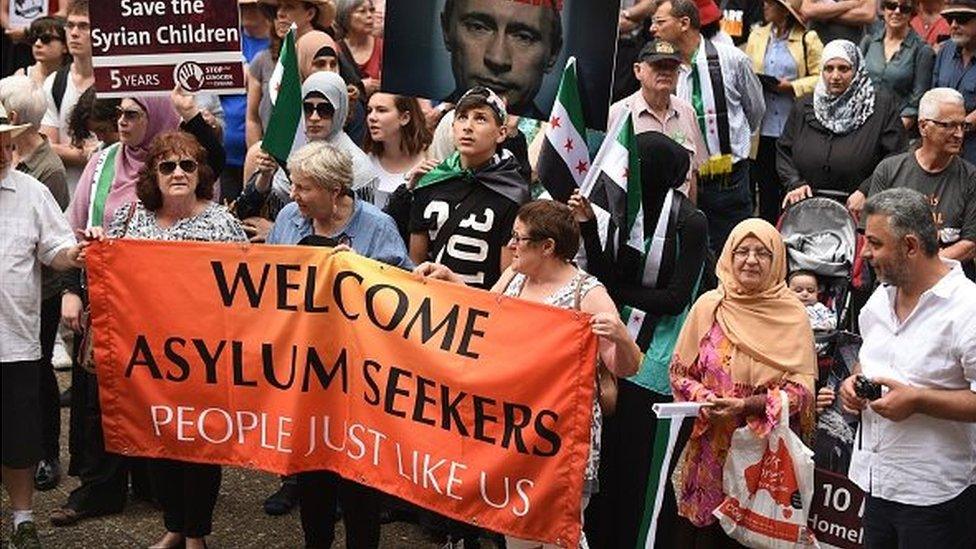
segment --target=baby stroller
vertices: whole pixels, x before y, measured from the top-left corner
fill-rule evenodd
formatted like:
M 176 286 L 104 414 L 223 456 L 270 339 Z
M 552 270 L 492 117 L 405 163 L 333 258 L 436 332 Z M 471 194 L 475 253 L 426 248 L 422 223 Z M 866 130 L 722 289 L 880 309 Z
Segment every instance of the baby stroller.
M 861 340 L 858 335 L 841 329 L 849 321 L 851 290 L 860 272 L 859 243 L 856 222 L 843 204 L 826 197 L 813 197 L 794 204 L 783 213 L 778 225 L 788 252 L 788 267 L 789 271 L 804 270 L 816 273 L 820 286 L 820 300 L 836 317 L 836 330 L 815 332 L 819 371 L 817 388 L 830 387 L 839 395 L 839 384 L 849 376 L 856 360 Z M 844 474 L 848 468 L 857 419 L 842 412 L 838 397 L 833 406 L 823 411 L 818 419 L 814 456 L 817 467 Z

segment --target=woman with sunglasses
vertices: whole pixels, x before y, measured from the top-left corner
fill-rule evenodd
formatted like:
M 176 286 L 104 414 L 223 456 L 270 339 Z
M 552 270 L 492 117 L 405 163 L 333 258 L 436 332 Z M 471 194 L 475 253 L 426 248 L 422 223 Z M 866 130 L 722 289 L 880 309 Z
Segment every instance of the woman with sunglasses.
M 70 57 L 68 53 L 64 18 L 45 16 L 33 21 L 26 35 L 26 42 L 32 46 L 32 55 L 35 61 L 34 65 L 18 70 L 16 74 L 23 74 L 42 85 L 47 76 L 55 72 L 60 68 L 70 62 Z
M 310 143 L 320 141 L 327 142 L 350 156 L 352 160 L 353 178 L 351 187 L 356 196 L 372 203 L 378 179 L 369 159 L 344 131 L 343 126 L 349 112 L 349 100 L 345 81 L 337 74 L 325 71 L 312 73 L 302 84 L 303 111 L 306 141 Z M 264 241 L 273 221 L 284 206 L 291 202 L 291 182 L 288 175 L 271 155 L 261 149 L 261 144 L 257 143 L 249 151 L 245 164 L 244 175 L 247 182 L 243 192 L 236 202 L 236 212 L 240 218 L 245 220 L 245 228 L 251 233 L 253 241 Z
M 901 120 L 907 130 L 913 130 L 917 124 L 918 103 L 922 95 L 930 88 L 935 56 L 934 51 L 911 27 L 911 19 L 916 10 L 916 0 L 886 0 L 882 3 L 884 27 L 875 34 L 866 36 L 861 42 L 860 47 L 864 57 L 864 64 L 869 76 L 876 86 L 886 89 L 893 95 L 900 109 Z
M 223 167 L 225 155 L 221 142 L 194 103 L 193 96 L 175 89 L 170 98 L 159 97 L 123 98 L 117 110 L 118 143 L 107 147 L 93 156 L 86 166 L 67 212 L 68 220 L 74 230 L 108 226 L 120 208 L 137 200 L 137 185 L 150 154 L 150 145 L 158 135 L 178 129 L 180 125 L 196 139 L 207 152 L 206 162 L 212 174 L 219 174 Z M 81 482 L 62 507 L 51 512 L 51 522 L 56 526 L 67 526 L 89 517 L 121 512 L 126 500 L 128 459 L 105 452 L 96 377 L 77 366 L 72 375 L 71 430 L 70 444 L 72 456 L 79 456 L 78 466 L 72 460 L 71 469 Z M 82 328 L 80 319 L 85 293 L 81 272 L 76 272 L 70 279 L 62 296 L 61 322 L 78 333 Z
M 976 53 L 976 0 L 949 0 L 941 15 L 950 23 L 951 40 L 946 42 L 940 50 L 936 59 L 932 82 L 932 87 L 947 87 L 956 89 L 963 94 L 967 124 L 976 125 Z M 963 142 L 962 158 L 976 165 L 976 131 L 968 131 Z
M 173 241 L 178 240 L 217 242 L 246 242 L 247 238 L 239 221 L 224 206 L 213 203 L 215 175 L 208 163 L 207 152 L 192 135 L 182 132 L 169 132 L 157 136 L 148 147 L 144 164 L 137 177 L 135 190 L 138 200 L 119 207 L 107 231 L 93 230 L 102 238 L 124 238 Z M 151 549 L 189 548 L 197 549 L 206 548 L 205 537 L 211 533 L 213 514 L 221 480 L 220 465 L 195 463 L 166 459 L 149 459 L 149 470 L 158 501 L 162 508 L 166 533 Z

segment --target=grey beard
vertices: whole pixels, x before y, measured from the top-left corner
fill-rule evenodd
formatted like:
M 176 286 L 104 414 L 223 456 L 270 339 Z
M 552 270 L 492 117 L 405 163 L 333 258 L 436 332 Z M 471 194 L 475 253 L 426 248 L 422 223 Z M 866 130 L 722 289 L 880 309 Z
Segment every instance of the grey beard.
M 968 38 L 960 36 L 951 36 L 950 39 L 956 46 L 961 48 L 967 46 L 970 40 Z

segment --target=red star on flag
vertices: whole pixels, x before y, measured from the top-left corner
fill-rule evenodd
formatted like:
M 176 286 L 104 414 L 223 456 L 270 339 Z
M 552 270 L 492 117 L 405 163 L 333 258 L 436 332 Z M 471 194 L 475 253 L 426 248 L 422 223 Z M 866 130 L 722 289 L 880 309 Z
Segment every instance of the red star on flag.
M 573 149 L 573 143 L 571 138 L 567 138 L 565 145 L 564 143 L 564 148 L 568 151 L 572 151 Z
M 552 128 L 558 128 L 561 126 L 560 122 L 560 118 L 557 116 L 553 116 L 550 122 Z
M 580 160 L 575 168 L 581 175 L 585 173 L 588 169 L 588 165 L 585 161 Z

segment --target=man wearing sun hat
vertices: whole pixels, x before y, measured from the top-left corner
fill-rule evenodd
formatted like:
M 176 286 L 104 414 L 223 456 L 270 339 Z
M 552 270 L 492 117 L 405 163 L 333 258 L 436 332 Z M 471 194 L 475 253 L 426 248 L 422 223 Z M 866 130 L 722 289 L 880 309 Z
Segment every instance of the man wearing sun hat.
M 962 157 L 970 163 L 976 164 L 976 132 L 973 128 L 976 123 L 976 61 L 976 0 L 950 0 L 941 13 L 950 24 L 951 40 L 945 42 L 936 58 L 933 76 L 932 87 L 947 87 L 956 89 L 963 94 L 967 123 L 971 126 L 967 129 L 963 146 Z
M 34 468 L 41 456 L 40 410 L 39 405 L 41 278 L 41 264 L 60 270 L 82 266 L 79 259 L 86 244 L 77 244 L 67 220 L 48 189 L 34 178 L 13 169 L 13 151 L 12 138 L 26 129 L 28 125 L 10 125 L 4 108 L 0 104 L 0 367 L 2 398 L 2 483 L 10 499 L 14 530 L 9 542 L 14 547 L 39 547 L 32 511 Z

